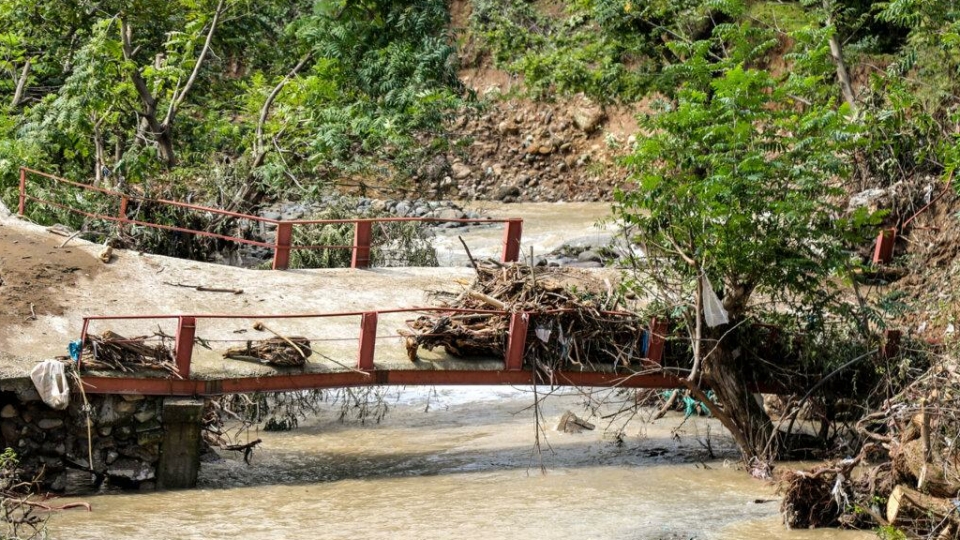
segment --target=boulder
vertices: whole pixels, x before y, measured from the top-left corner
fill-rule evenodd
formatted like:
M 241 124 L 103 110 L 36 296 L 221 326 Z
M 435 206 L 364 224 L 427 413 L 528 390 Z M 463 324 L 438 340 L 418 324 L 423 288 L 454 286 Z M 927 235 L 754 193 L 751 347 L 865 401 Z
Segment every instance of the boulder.
M 579 433 L 585 430 L 595 430 L 595 425 L 580 418 L 570 411 L 566 411 L 562 416 L 556 429 L 565 433 Z
M 583 251 L 578 255 L 577 260 L 581 262 L 587 262 L 591 261 L 602 262 L 602 258 L 600 254 L 590 249 Z
M 472 170 L 467 166 L 462 163 L 457 162 L 451 166 L 453 179 L 461 180 L 467 178 L 472 175 Z
M 515 198 L 521 196 L 521 191 L 519 187 L 515 186 L 500 186 L 497 191 L 497 195 L 496 198 L 503 201 L 503 200 L 511 197 Z
M 600 124 L 604 120 L 605 115 L 602 109 L 588 100 L 583 100 L 582 104 L 573 110 L 572 115 L 572 119 L 575 125 L 584 132 L 589 133 L 596 131 Z

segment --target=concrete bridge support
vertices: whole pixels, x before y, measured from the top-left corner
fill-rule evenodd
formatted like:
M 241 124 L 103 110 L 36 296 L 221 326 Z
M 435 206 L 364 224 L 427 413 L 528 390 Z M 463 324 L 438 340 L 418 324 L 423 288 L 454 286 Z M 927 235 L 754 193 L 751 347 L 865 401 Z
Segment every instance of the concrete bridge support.
M 203 400 L 188 398 L 173 397 L 163 400 L 163 436 L 157 474 L 157 487 L 161 489 L 185 489 L 195 487 L 200 467 L 201 429 L 204 404 Z

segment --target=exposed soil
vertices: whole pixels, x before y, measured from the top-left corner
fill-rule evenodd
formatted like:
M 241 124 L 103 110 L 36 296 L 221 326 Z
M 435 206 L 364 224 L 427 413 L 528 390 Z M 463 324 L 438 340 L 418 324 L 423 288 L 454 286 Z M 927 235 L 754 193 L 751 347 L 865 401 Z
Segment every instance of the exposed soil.
M 957 302 L 960 297 L 960 292 L 955 285 L 960 277 L 960 265 L 957 260 L 960 255 L 960 221 L 956 218 L 960 210 L 960 199 L 952 191 L 933 204 L 910 224 L 906 236 L 899 238 L 893 264 L 904 268 L 908 273 L 904 278 L 893 285 L 891 289 L 905 294 L 905 300 L 915 308 L 902 318 L 907 331 L 923 339 L 937 341 L 956 338 L 960 329 L 960 306 Z
M 45 237 L 34 235 L 26 235 L 0 223 L 0 314 L 0 326 L 29 323 L 41 315 L 63 315 L 65 307 L 63 299 L 56 291 L 75 286 L 80 276 L 93 277 L 103 264 L 88 252 L 68 246 L 57 248 L 66 239 L 56 236 Z
M 636 126 L 632 111 L 625 108 L 604 108 L 581 95 L 555 103 L 534 102 L 524 99 L 492 99 L 482 114 L 460 117 L 452 128 L 461 144 L 442 162 L 425 171 L 420 178 L 446 195 L 464 199 L 499 200 L 506 202 L 602 201 L 611 199 L 614 188 L 625 184 L 627 173 L 615 160 L 629 149 Z

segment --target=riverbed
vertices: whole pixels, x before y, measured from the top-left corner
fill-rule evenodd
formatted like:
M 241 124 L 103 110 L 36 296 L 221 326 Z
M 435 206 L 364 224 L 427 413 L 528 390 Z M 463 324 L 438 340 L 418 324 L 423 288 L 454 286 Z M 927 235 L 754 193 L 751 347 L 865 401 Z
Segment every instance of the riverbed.
M 628 404 L 625 396 L 606 390 L 587 397 L 571 389 L 544 399 L 541 408 L 540 453 L 536 449 L 537 432 L 531 388 L 392 388 L 381 397 L 389 410 L 380 422 L 339 421 L 340 402 L 329 401 L 318 414 L 291 432 L 250 432 L 246 437 L 264 439 L 247 466 L 239 455 L 227 452 L 219 462 L 203 464 L 198 490 L 86 496 L 94 512 L 70 510 L 50 519 L 50 538 L 69 539 L 261 539 L 318 538 L 322 539 L 467 538 L 530 539 L 782 539 L 802 540 L 874 538 L 873 534 L 830 530 L 788 531 L 780 523 L 775 486 L 738 471 L 731 443 L 714 419 L 675 414 L 656 422 L 640 421 L 651 413 L 643 410 L 630 422 L 599 418 Z M 568 434 L 555 430 L 559 417 L 568 409 L 596 424 L 596 430 Z

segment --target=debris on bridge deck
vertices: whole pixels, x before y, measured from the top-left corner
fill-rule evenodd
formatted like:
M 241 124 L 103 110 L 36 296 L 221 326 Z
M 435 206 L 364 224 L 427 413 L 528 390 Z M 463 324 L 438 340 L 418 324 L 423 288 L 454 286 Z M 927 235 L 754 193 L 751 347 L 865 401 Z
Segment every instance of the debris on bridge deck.
M 96 370 L 114 370 L 130 373 L 139 368 L 166 371 L 179 378 L 178 368 L 175 361 L 172 347 L 168 346 L 169 336 L 161 334 L 128 338 L 108 330 L 99 335 L 89 335 L 83 345 L 81 359 L 84 368 Z
M 444 307 L 466 310 L 496 310 L 532 312 L 524 352 L 525 363 L 548 373 L 556 369 L 593 369 L 596 363 L 627 367 L 643 356 L 643 331 L 641 320 L 634 314 L 616 311 L 625 301 L 609 279 L 575 269 L 486 262 L 476 266 L 476 277 L 465 291 L 443 303 Z M 461 312 L 451 314 L 441 313 L 424 315 L 407 323 L 409 328 L 398 331 L 405 339 L 409 359 L 416 361 L 420 347 L 431 350 L 438 346 L 455 357 L 503 357 L 506 351 L 510 317 L 502 314 Z
M 239 360 L 251 361 L 278 366 L 295 367 L 303 366 L 308 358 L 313 352 L 310 342 L 306 337 L 293 336 L 295 337 L 277 337 L 261 340 L 249 341 L 243 346 L 229 348 L 223 355 L 225 358 Z

